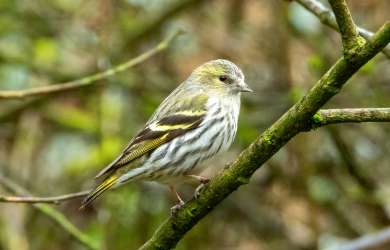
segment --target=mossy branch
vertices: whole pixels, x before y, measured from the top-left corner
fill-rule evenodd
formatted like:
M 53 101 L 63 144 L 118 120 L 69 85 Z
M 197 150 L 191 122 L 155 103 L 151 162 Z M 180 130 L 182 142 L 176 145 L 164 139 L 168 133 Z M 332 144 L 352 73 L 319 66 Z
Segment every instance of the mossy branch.
M 151 49 L 134 58 L 131 59 L 124 63 L 118 65 L 110 69 L 88 76 L 75 80 L 68 82 L 46 86 L 38 87 L 33 88 L 24 90 L 10 90 L 0 91 L 0 99 L 20 99 L 28 97 L 46 95 L 73 90 L 92 85 L 98 81 L 104 79 L 133 67 L 140 64 L 158 53 L 166 49 L 170 44 L 182 31 L 178 30 L 172 35 L 166 38 L 157 45 Z
M 320 1 L 316 0 L 295 0 L 295 1 L 316 16 L 322 23 L 335 30 L 339 32 L 338 25 L 334 15 L 333 14 L 331 10 L 323 5 Z M 373 35 L 374 34 L 370 31 L 361 27 L 357 27 L 357 29 L 360 35 L 367 40 L 370 40 Z M 390 59 L 390 45 L 387 45 L 382 51 L 382 52 L 386 57 Z
M 242 185 L 247 184 L 254 172 L 258 169 L 271 157 L 293 137 L 302 131 L 308 130 L 312 125 L 312 118 L 321 107 L 331 98 L 338 93 L 346 82 L 366 63 L 384 48 L 390 42 L 390 24 L 388 21 L 372 38 L 370 42 L 365 43 L 363 47 L 354 53 L 354 64 L 342 57 L 338 60 L 322 77 L 306 95 L 292 107 L 278 120 L 255 140 L 248 148 L 241 153 L 235 161 L 214 177 L 201 193 L 198 199 L 194 199 L 186 203 L 182 209 L 174 216 L 169 218 L 159 227 L 150 240 L 145 243 L 140 249 L 142 250 L 161 249 L 170 249 L 174 248 L 180 239 L 194 226 L 228 196 Z
M 360 37 L 355 24 L 352 17 L 347 5 L 346 0 L 328 0 L 331 6 L 335 15 L 339 30 L 341 34 L 342 41 L 344 54 L 347 58 L 351 55 L 354 55 L 356 49 L 360 49 L 363 43 L 364 43 L 364 39 Z
M 355 108 L 351 109 L 328 109 L 320 110 L 313 116 L 312 120 L 313 124 L 312 127 L 315 128 L 324 126 L 332 124 L 347 123 L 375 122 L 390 122 L 390 108 Z

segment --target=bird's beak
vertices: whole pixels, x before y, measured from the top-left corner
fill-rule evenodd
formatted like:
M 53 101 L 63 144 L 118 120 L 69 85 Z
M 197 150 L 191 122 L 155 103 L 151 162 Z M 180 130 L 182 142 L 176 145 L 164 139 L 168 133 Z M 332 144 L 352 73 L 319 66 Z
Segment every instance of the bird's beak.
M 253 91 L 243 80 L 240 84 L 240 92 L 253 92 Z

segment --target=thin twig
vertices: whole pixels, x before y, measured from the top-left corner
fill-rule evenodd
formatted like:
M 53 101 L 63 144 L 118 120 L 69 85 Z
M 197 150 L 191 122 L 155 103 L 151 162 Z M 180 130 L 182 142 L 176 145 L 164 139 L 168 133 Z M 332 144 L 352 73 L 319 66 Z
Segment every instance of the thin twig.
M 7 203 L 5 202 L 12 203 L 44 203 L 55 204 L 57 205 L 64 201 L 66 201 L 86 196 L 90 191 L 81 191 L 81 192 L 65 194 L 64 195 L 49 197 L 37 197 L 25 196 L 27 197 L 21 196 L 0 196 L 0 202 Z
M 50 218 L 55 222 L 63 229 L 67 232 L 76 240 L 89 249 L 96 250 L 100 249 L 96 241 L 91 238 L 86 234 L 84 233 L 68 220 L 64 214 L 52 207 L 46 204 L 33 204 L 33 207 L 42 213 Z M 18 195 L 30 195 L 29 192 L 19 185 L 11 180 L 0 174 L 0 184 L 14 193 Z
M 345 0 L 328 0 L 331 6 L 335 15 L 338 26 L 341 34 L 342 42 L 345 54 L 351 54 L 355 48 L 360 46 L 359 39 L 359 34 L 356 27 L 351 14 L 348 8 L 348 6 Z
M 117 73 L 122 72 L 139 64 L 143 62 L 158 53 L 166 49 L 169 45 L 182 31 L 178 30 L 172 35 L 160 42 L 157 46 L 126 62 L 118 65 L 110 69 L 88 76 L 75 80 L 68 82 L 57 84 L 39 87 L 23 90 L 10 90 L 0 91 L 0 99 L 20 99 L 33 96 L 38 96 L 51 94 L 77 89 L 91 85 L 99 80 L 107 78 Z
M 310 12 L 317 16 L 320 21 L 324 24 L 339 32 L 338 26 L 335 17 L 330 9 L 324 6 L 320 1 L 316 0 L 294 0 Z M 374 33 L 361 27 L 357 27 L 359 34 L 367 40 L 371 40 L 372 37 Z M 387 45 L 382 51 L 382 52 L 386 57 L 390 59 L 390 45 Z

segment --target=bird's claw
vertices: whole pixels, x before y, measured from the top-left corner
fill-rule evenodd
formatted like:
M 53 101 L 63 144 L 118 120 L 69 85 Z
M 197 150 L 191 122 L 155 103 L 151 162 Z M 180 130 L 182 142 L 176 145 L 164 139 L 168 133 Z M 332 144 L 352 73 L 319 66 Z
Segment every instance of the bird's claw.
M 182 202 L 179 202 L 179 203 L 175 205 L 172 207 L 171 207 L 170 211 L 171 209 L 171 216 L 176 216 L 179 211 L 184 205 L 186 203 Z
M 202 183 L 195 189 L 194 195 L 195 199 L 198 199 L 200 196 L 201 191 L 202 191 L 209 182 L 209 179 L 204 179 L 200 182 Z

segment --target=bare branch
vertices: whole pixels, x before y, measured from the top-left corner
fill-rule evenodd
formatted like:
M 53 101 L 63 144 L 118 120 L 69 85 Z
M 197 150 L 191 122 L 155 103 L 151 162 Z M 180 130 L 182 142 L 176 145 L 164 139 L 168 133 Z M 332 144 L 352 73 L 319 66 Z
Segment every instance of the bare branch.
M 316 16 L 317 16 L 322 23 L 330 27 L 339 32 L 338 26 L 335 17 L 330 9 L 326 8 L 320 1 L 316 0 L 294 0 L 298 3 Z M 357 27 L 359 34 L 367 40 L 369 41 L 373 35 L 373 33 L 372 32 L 361 27 Z M 386 57 L 390 59 L 390 45 L 387 45 L 382 51 L 382 52 Z
M 7 203 L 44 203 L 55 204 L 57 205 L 64 201 L 70 200 L 83 197 L 87 195 L 90 191 L 82 191 L 75 193 L 71 193 L 58 196 L 48 197 L 37 197 L 25 196 L 27 197 L 21 196 L 0 196 L 0 202 Z
M 356 48 L 361 46 L 359 39 L 359 34 L 356 27 L 347 5 L 346 0 L 328 0 L 335 14 L 336 20 L 341 34 L 344 51 L 344 54 L 352 54 Z
M 98 245 L 94 240 L 84 233 L 68 220 L 65 215 L 60 212 L 54 208 L 46 204 L 33 204 L 34 209 L 35 208 L 43 214 L 50 218 L 60 226 L 64 230 L 68 233 L 76 240 L 89 249 L 96 250 L 100 249 Z M 18 195 L 29 195 L 28 191 L 11 180 L 0 174 L 0 184 L 2 185 L 14 193 Z
M 68 82 L 46 86 L 33 88 L 24 90 L 10 90 L 0 91 L 0 99 L 20 99 L 33 96 L 38 96 L 51 94 L 77 89 L 91 85 L 99 80 L 104 79 L 133 67 L 143 62 L 158 53 L 166 49 L 169 45 L 181 32 L 183 31 L 179 30 L 159 43 L 158 45 L 144 53 L 124 63 L 118 65 L 112 68 L 105 71 L 94 74 L 83 78 Z

